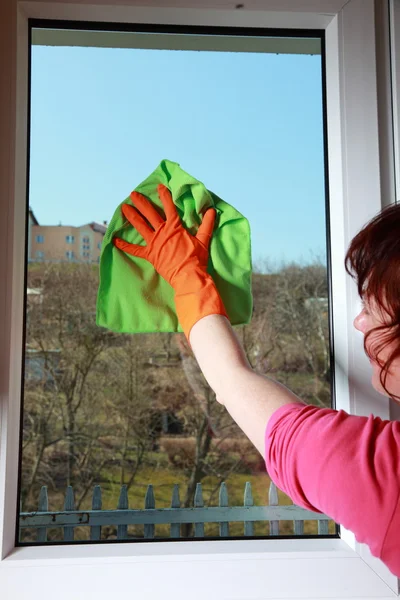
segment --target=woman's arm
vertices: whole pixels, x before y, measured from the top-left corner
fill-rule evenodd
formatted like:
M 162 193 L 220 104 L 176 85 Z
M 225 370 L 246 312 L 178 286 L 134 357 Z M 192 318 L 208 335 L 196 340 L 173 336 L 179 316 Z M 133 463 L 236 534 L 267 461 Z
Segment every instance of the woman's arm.
M 183 227 L 167 186 L 159 185 L 158 190 L 165 212 L 164 220 L 146 198 L 136 192 L 131 193 L 132 205 L 124 204 L 121 209 L 125 217 L 137 230 L 146 242 L 146 246 L 131 244 L 114 237 L 116 247 L 134 256 L 148 260 L 165 280 L 174 288 L 177 313 L 185 334 L 191 344 L 200 367 L 211 388 L 216 392 L 218 400 L 225 405 L 231 415 L 264 457 L 264 438 L 266 426 L 272 413 L 281 406 L 295 402 L 301 402 L 299 398 L 285 387 L 255 373 L 251 368 L 227 318 L 225 308 L 213 281 L 207 270 L 210 244 L 216 215 L 215 210 L 209 209 L 205 214 L 195 237 Z
M 220 315 L 209 315 L 195 323 L 190 332 L 190 342 L 201 369 L 220 401 L 263 456 L 271 479 L 298 505 L 307 509 L 324 513 L 354 532 L 358 541 L 368 544 L 373 555 L 382 558 L 395 574 L 400 575 L 400 552 L 398 538 L 398 527 L 400 521 L 399 469 L 400 427 L 398 422 L 382 422 L 379 418 L 348 415 L 343 411 L 319 408 L 302 403 L 298 397 L 284 386 L 254 372 L 249 365 L 239 341 L 226 318 Z M 291 404 L 292 408 L 278 410 L 283 406 Z
M 216 394 L 219 402 L 224 405 L 235 421 L 263 456 L 265 455 L 264 441 L 267 424 L 273 412 L 282 406 L 296 402 L 304 404 L 296 395 L 283 385 L 268 378 L 255 373 L 249 364 L 239 341 L 228 320 L 223 315 L 209 315 L 196 322 L 190 330 L 189 340 L 198 363 L 207 381 Z

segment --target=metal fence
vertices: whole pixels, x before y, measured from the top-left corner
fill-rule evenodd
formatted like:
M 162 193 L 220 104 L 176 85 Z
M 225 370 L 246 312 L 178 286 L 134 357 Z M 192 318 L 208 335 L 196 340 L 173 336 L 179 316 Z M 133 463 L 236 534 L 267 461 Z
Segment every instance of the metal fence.
M 219 490 L 219 506 L 204 506 L 202 485 L 198 482 L 194 499 L 194 506 L 189 508 L 181 507 L 178 484 L 173 489 L 170 508 L 156 508 L 153 485 L 148 485 L 144 500 L 144 509 L 129 509 L 128 492 L 126 486 L 121 487 L 118 503 L 116 510 L 102 510 L 101 488 L 98 484 L 93 489 L 91 510 L 75 510 L 74 492 L 70 485 L 66 491 L 63 511 L 49 511 L 47 486 L 41 488 L 37 512 L 20 513 L 20 538 L 23 529 L 28 528 L 36 530 L 36 542 L 47 542 L 47 528 L 63 527 L 63 540 L 71 543 L 74 539 L 74 528 L 79 527 L 90 527 L 90 541 L 100 540 L 102 526 L 116 526 L 118 540 L 133 539 L 128 534 L 128 525 L 143 525 L 143 539 L 155 539 L 155 524 L 170 524 L 170 539 L 181 538 L 181 524 L 192 523 L 194 538 L 204 538 L 204 524 L 209 523 L 219 523 L 219 536 L 224 538 L 229 537 L 229 523 L 243 522 L 243 536 L 250 537 L 254 535 L 254 523 L 258 521 L 269 522 L 270 536 L 279 535 L 280 521 L 294 521 L 294 535 L 304 535 L 304 521 L 314 520 L 318 522 L 318 535 L 328 535 L 329 518 L 325 515 L 309 511 L 294 505 L 278 505 L 278 488 L 271 482 L 269 490 L 269 506 L 254 506 L 251 484 L 247 482 L 244 489 L 243 506 L 229 506 L 228 495 L 226 484 L 222 483 Z

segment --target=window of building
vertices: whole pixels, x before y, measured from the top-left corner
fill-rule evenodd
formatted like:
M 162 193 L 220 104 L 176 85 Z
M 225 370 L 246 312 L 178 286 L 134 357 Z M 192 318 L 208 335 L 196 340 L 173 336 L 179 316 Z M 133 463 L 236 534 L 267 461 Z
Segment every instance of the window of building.
M 85 237 L 82 239 L 83 243 L 88 244 L 89 244 L 90 240 L 89 237 Z
M 36 258 L 39 259 L 43 259 L 45 254 L 43 251 L 36 251 Z
M 74 257 L 74 252 L 72 251 L 66 251 L 66 258 L 70 260 L 72 260 Z
M 44 235 L 36 235 L 36 239 L 35 237 L 37 243 L 44 243 Z
M 73 244 L 74 242 L 74 236 L 72 235 L 67 235 L 66 238 L 66 243 L 69 244 Z
M 99 249 L 101 249 L 102 245 L 102 242 L 98 242 L 97 247 Z

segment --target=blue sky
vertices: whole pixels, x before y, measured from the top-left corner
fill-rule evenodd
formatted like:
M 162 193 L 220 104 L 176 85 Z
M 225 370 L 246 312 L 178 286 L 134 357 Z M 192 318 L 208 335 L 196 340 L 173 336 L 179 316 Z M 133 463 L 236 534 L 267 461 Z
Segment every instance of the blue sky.
M 48 47 L 34 46 L 32 50 L 32 85 L 30 203 L 40 224 L 63 224 L 80 225 L 94 220 L 109 221 L 117 205 L 165 158 L 173 160 L 247 217 L 251 226 L 253 260 L 312 262 L 312 255 L 319 255 L 324 261 L 326 250 L 321 65 L 320 56 L 120 49 Z

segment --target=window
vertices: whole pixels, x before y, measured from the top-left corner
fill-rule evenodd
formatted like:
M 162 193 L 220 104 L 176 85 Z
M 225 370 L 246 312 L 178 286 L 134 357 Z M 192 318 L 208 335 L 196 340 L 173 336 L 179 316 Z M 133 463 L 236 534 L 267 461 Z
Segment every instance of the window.
M 43 259 L 45 254 L 43 251 L 36 251 L 36 258 L 39 259 Z
M 44 236 L 42 235 L 36 235 L 36 239 L 35 237 L 37 243 L 44 243 Z
M 69 244 L 73 244 L 74 242 L 74 236 L 72 235 L 67 235 L 66 238 L 66 243 Z
M 74 252 L 72 251 L 66 251 L 65 255 L 68 260 L 72 260 L 74 257 Z
M 182 588 L 189 589 L 193 584 L 193 576 L 209 597 L 259 595 L 270 596 L 285 593 L 289 596 L 295 593 L 316 597 L 326 595 L 327 574 L 333 575 L 329 584 L 338 598 L 346 594 L 360 597 L 369 595 L 373 587 L 375 597 L 388 597 L 387 584 L 377 577 L 371 569 L 366 569 L 363 561 L 357 557 L 362 551 L 356 544 L 356 552 L 342 540 L 329 541 L 329 548 L 341 549 L 341 559 L 335 559 L 336 550 L 327 550 L 324 540 L 296 540 L 296 557 L 301 554 L 301 568 L 312 568 L 317 575 L 312 581 L 294 577 L 299 564 L 296 560 L 289 560 L 292 577 L 282 577 L 282 573 L 287 573 L 288 561 L 278 553 L 274 555 L 273 569 L 268 559 L 270 543 L 252 542 L 224 543 L 224 548 L 229 548 L 221 561 L 218 554 L 226 551 L 216 544 L 204 542 L 193 551 L 204 555 L 200 561 L 190 560 L 182 544 L 177 547 L 177 560 L 171 553 L 167 563 L 156 558 L 157 553 L 170 554 L 171 550 L 168 544 L 149 546 L 122 545 L 112 551 L 114 555 L 125 553 L 124 565 L 119 565 L 121 572 L 124 567 L 135 580 L 136 590 L 148 589 L 149 573 L 154 573 L 155 567 L 160 577 L 152 580 L 151 592 L 156 597 L 171 590 L 169 583 L 173 577 L 176 597 L 182 596 Z M 256 15 L 236 13 L 233 21 L 228 10 L 223 17 L 223 24 L 238 24 L 269 25 L 304 27 L 304 23 L 311 27 L 327 28 L 328 66 L 328 104 L 330 108 L 329 125 L 337 135 L 330 149 L 331 183 L 332 238 L 348 241 L 349 231 L 343 227 L 343 200 L 351 216 L 351 227 L 355 229 L 363 224 L 371 213 L 377 210 L 378 195 L 376 191 L 378 178 L 377 141 L 374 128 L 376 124 L 373 102 L 374 94 L 374 77 L 367 80 L 363 89 L 354 73 L 365 72 L 374 65 L 372 35 L 368 37 L 369 42 L 357 52 L 357 43 L 372 26 L 371 6 L 363 7 L 351 0 L 341 15 L 341 23 L 346 24 L 341 33 L 342 49 L 341 62 L 337 63 L 335 44 L 337 40 L 336 24 L 330 15 L 301 15 L 302 21 L 296 21 L 297 16 L 260 13 Z M 343 245 L 333 243 L 333 287 L 334 301 L 331 306 L 336 324 L 336 350 L 343 347 L 343 353 L 354 352 L 354 375 L 357 379 L 357 367 L 363 359 L 356 336 L 352 338 L 345 319 L 351 320 L 352 297 L 345 283 L 346 279 L 338 274 L 342 271 Z M 79 576 L 77 548 L 52 546 L 52 548 L 30 549 L 23 548 L 18 551 L 18 558 L 34 559 L 37 569 L 33 570 L 30 582 L 30 596 L 36 599 L 36 591 L 46 598 L 46 591 L 41 588 L 39 581 L 51 576 L 53 570 L 39 556 L 51 561 L 58 560 L 58 572 L 65 574 L 67 570 L 61 556 L 74 557 L 74 566 L 68 566 L 68 572 Z M 79 547 L 79 556 L 91 557 L 92 569 L 85 573 L 85 585 L 92 574 L 102 583 L 100 598 L 109 597 L 111 581 L 114 591 L 121 588 L 121 577 L 111 578 L 112 567 L 103 559 L 100 568 L 91 545 Z M 362 412 L 364 399 L 352 382 L 351 389 L 355 405 L 348 405 L 347 379 L 341 375 L 336 382 L 337 401 L 341 407 Z M 26 591 L 26 578 L 21 576 L 23 566 L 10 555 L 7 561 L 15 567 L 9 571 L 9 584 L 12 590 Z M 339 125 L 345 117 L 347 125 L 343 140 L 344 148 L 360 147 L 364 152 L 347 155 L 346 173 L 341 173 Z M 3 473 L 5 461 L 15 461 L 16 436 L 11 429 L 12 435 L 6 439 L 7 449 L 13 450 L 1 455 Z M 249 560 L 237 560 L 239 551 L 246 559 L 254 551 L 258 551 L 257 559 L 264 568 L 248 572 Z M 14 526 L 14 515 L 7 509 L 5 524 L 5 544 L 9 544 Z M 342 196 L 341 176 L 345 178 L 344 190 L 350 189 L 356 198 L 362 198 L 362 205 L 348 203 L 348 198 Z M 8 427 L 16 427 L 15 393 L 9 403 Z M 16 318 L 6 324 L 7 330 L 21 331 L 17 307 L 14 307 Z M 291 555 L 294 546 L 286 541 L 278 540 L 271 543 L 286 550 L 286 555 Z M 339 81 L 336 65 L 345 81 L 345 92 L 339 99 Z M 13 482 L 7 491 L 11 495 L 15 480 L 15 469 L 7 468 L 8 480 Z M 99 6 L 96 13 L 85 12 L 91 19 L 108 18 Z M 66 13 L 56 12 L 60 9 L 53 5 L 51 17 L 65 18 Z M 141 13 L 141 19 L 146 14 L 148 21 L 156 22 L 158 13 Z M 132 20 L 132 13 L 122 11 L 118 15 L 118 19 Z M 333 107 L 339 100 L 347 110 L 336 113 Z M 168 14 L 169 22 L 179 22 L 180 13 Z M 190 563 L 190 569 L 181 570 L 181 556 Z M 0 224 L 6 232 L 13 225 L 8 216 L 8 221 Z M 105 556 L 112 550 L 104 546 L 95 550 Z M 11 374 L 13 389 L 17 389 L 17 373 Z M 155 564 L 149 565 L 140 559 L 145 553 L 150 555 L 146 560 Z M 68 13 L 68 18 L 83 18 L 73 11 Z M 2 352 L 7 346 L 7 338 L 0 340 Z M 0 194 L 1 202 L 7 204 L 9 196 Z M 222 586 L 218 584 L 224 571 L 227 575 Z M 307 548 L 313 548 L 313 558 L 307 556 Z M 6 294 L 11 287 L 11 279 L 9 286 L 5 286 L 1 293 Z M 217 24 L 219 16 L 208 15 Z M 360 119 L 367 127 L 356 127 Z M 200 566 L 202 574 L 207 569 L 207 577 L 200 577 Z M 347 65 L 351 48 L 353 58 Z M 40 16 L 49 16 L 45 8 Z M 365 175 L 362 179 L 356 175 L 362 171 Z M 268 574 L 268 590 L 264 585 Z M 303 7 L 299 4 L 296 9 L 299 13 Z M 17 279 L 12 283 L 20 289 Z M 7 215 L 12 215 L 12 211 L 2 211 Z M 139 557 L 135 563 L 135 553 Z
M 100 250 L 102 246 L 102 242 L 98 242 L 97 247 L 99 250 Z
M 213 85 L 213 100 L 192 99 L 189 108 L 184 97 L 165 98 L 150 106 L 145 98 L 135 98 L 135 112 L 123 102 L 115 105 L 120 118 L 130 120 L 138 138 L 145 136 L 144 123 L 153 121 L 164 109 L 170 115 L 162 127 L 164 142 L 163 157 L 176 153 L 174 138 L 184 137 L 189 113 L 196 112 L 198 125 L 193 125 L 193 135 L 203 132 L 197 142 L 199 157 L 193 161 L 182 148 L 181 167 L 204 180 L 209 187 L 248 218 L 252 232 L 252 252 L 254 259 L 254 318 L 245 329 L 247 357 L 258 371 L 271 374 L 308 400 L 331 406 L 328 314 L 313 299 L 320 296 L 328 304 L 325 207 L 322 72 L 320 35 L 302 41 L 311 53 L 283 56 L 264 51 L 253 53 L 243 43 L 247 38 L 237 38 L 245 52 L 205 52 L 125 49 L 116 55 L 112 49 L 32 46 L 32 98 L 45 98 L 46 89 L 58 89 L 56 103 L 61 115 L 64 101 L 71 116 L 59 138 L 64 141 L 72 134 L 76 150 L 63 166 L 76 177 L 76 186 L 88 176 L 85 163 L 96 154 L 98 142 L 82 153 L 87 135 L 76 125 L 83 116 L 89 126 L 93 117 L 92 96 L 97 85 L 106 78 L 118 89 L 124 83 L 129 68 L 135 82 L 150 70 L 161 85 L 186 79 L 189 87 Z M 163 509 L 178 503 L 178 488 L 167 482 L 171 475 L 180 481 L 179 493 L 186 506 L 217 505 L 221 502 L 236 507 L 252 498 L 256 506 L 268 505 L 269 481 L 260 465 L 258 453 L 211 394 L 207 384 L 196 384 L 195 362 L 190 368 L 185 351 L 172 334 L 110 336 L 93 322 L 98 272 L 89 273 L 84 263 L 69 270 L 60 262 L 55 283 L 46 282 L 40 322 L 41 345 L 51 343 L 53 329 L 66 328 L 59 343 L 66 376 L 59 384 L 59 401 L 47 426 L 56 440 L 40 463 L 47 472 L 58 455 L 57 486 L 49 486 L 28 463 L 28 447 L 34 454 L 37 440 L 28 443 L 22 458 L 23 480 L 29 482 L 30 496 L 23 490 L 23 513 L 36 510 L 40 491 L 46 485 L 50 510 L 61 510 L 57 499 L 71 485 L 82 509 L 89 508 L 96 485 L 100 485 L 105 497 L 111 493 L 104 479 L 120 480 L 123 487 L 102 503 L 105 510 L 116 509 L 126 491 L 131 499 L 137 486 L 148 490 L 144 500 L 151 507 L 153 489 L 156 506 Z M 127 525 L 125 539 L 219 537 L 242 538 L 245 533 L 243 522 L 206 521 L 199 526 L 185 522 L 184 513 L 174 530 L 169 523 Z M 141 180 L 146 176 L 145 165 L 158 166 L 161 150 L 152 142 L 131 150 Z M 68 221 L 82 222 L 90 211 L 100 210 L 101 185 L 91 194 L 96 201 L 71 200 Z M 282 521 L 274 527 L 265 521 L 247 523 L 247 529 L 253 536 L 294 535 L 293 523 Z M 60 324 L 47 320 L 49 331 L 45 328 L 42 313 L 55 314 L 52 304 L 59 297 L 54 285 L 69 291 L 67 313 Z M 326 517 L 323 526 L 309 514 L 302 533 L 336 535 L 336 525 Z M 38 384 L 34 398 L 28 395 L 23 407 L 28 421 L 35 412 L 35 402 L 46 403 L 47 392 Z M 302 280 L 304 309 L 285 312 L 292 299 L 287 292 Z M 64 389 L 74 377 L 77 356 L 90 366 L 75 391 Z M 32 182 L 30 204 L 45 214 L 50 208 Z M 56 56 L 62 56 L 63 65 L 71 65 L 72 80 L 51 67 Z M 250 201 L 246 194 L 250 171 L 253 190 L 268 188 L 268 201 L 254 193 Z M 103 198 L 101 211 L 111 217 L 120 200 Z M 270 338 L 284 338 L 291 349 L 271 352 Z M 226 166 L 242 163 L 243 175 L 232 183 Z M 49 166 L 46 160 L 33 171 L 32 181 L 41 181 Z M 72 95 L 78 71 L 80 103 L 73 114 Z M 322 360 L 311 374 L 305 347 Z M 38 338 L 32 312 L 27 343 L 32 345 Z M 88 539 L 90 529 L 75 529 L 73 542 Z M 89 236 L 82 237 L 82 256 L 85 263 L 89 257 Z M 110 151 L 106 160 L 111 169 L 119 166 L 119 157 Z M 209 139 L 219 139 L 218 157 L 209 152 Z M 47 541 L 62 540 L 63 530 L 48 532 Z M 79 393 L 72 419 L 66 404 Z M 108 450 L 98 441 L 100 435 L 114 439 Z M 301 266 L 300 254 L 320 255 Z M 92 397 L 96 395 L 96 410 L 87 423 Z M 20 543 L 32 543 L 36 540 L 21 531 Z M 62 144 L 51 147 L 51 154 L 56 157 L 62 150 Z M 117 102 L 112 92 L 103 105 Z M 111 140 L 103 139 L 103 149 L 112 148 Z M 66 351 L 69 343 L 77 347 L 74 355 Z M 269 263 L 283 257 L 283 264 L 272 267 Z M 280 504 L 288 501 L 282 493 L 276 492 Z M 285 176 L 288 169 L 296 180 L 295 196 L 292 178 Z M 104 520 L 102 538 L 107 541 L 107 524 Z M 317 398 L 306 390 L 318 386 Z M 228 50 L 235 42 L 223 37 Z M 308 345 L 298 341 L 298 328 Z M 186 397 L 186 406 L 179 406 L 179 397 Z M 45 115 L 39 130 L 48 128 Z M 155 460 L 158 470 L 148 477 Z M 110 399 L 107 390 L 110 384 L 115 389 Z M 97 185 L 89 176 L 85 186 Z M 269 75 L 261 82 L 260 70 Z M 124 131 L 121 141 L 134 132 Z M 274 144 L 263 145 L 270 135 Z M 284 106 L 280 99 L 290 91 Z M 69 251 L 65 254 L 70 261 L 75 255 Z M 111 61 L 105 74 L 104 60 Z M 165 60 L 170 64 L 169 74 L 165 70 Z M 234 145 L 235 138 L 242 139 L 240 146 Z M 34 148 L 41 141 L 33 136 Z

